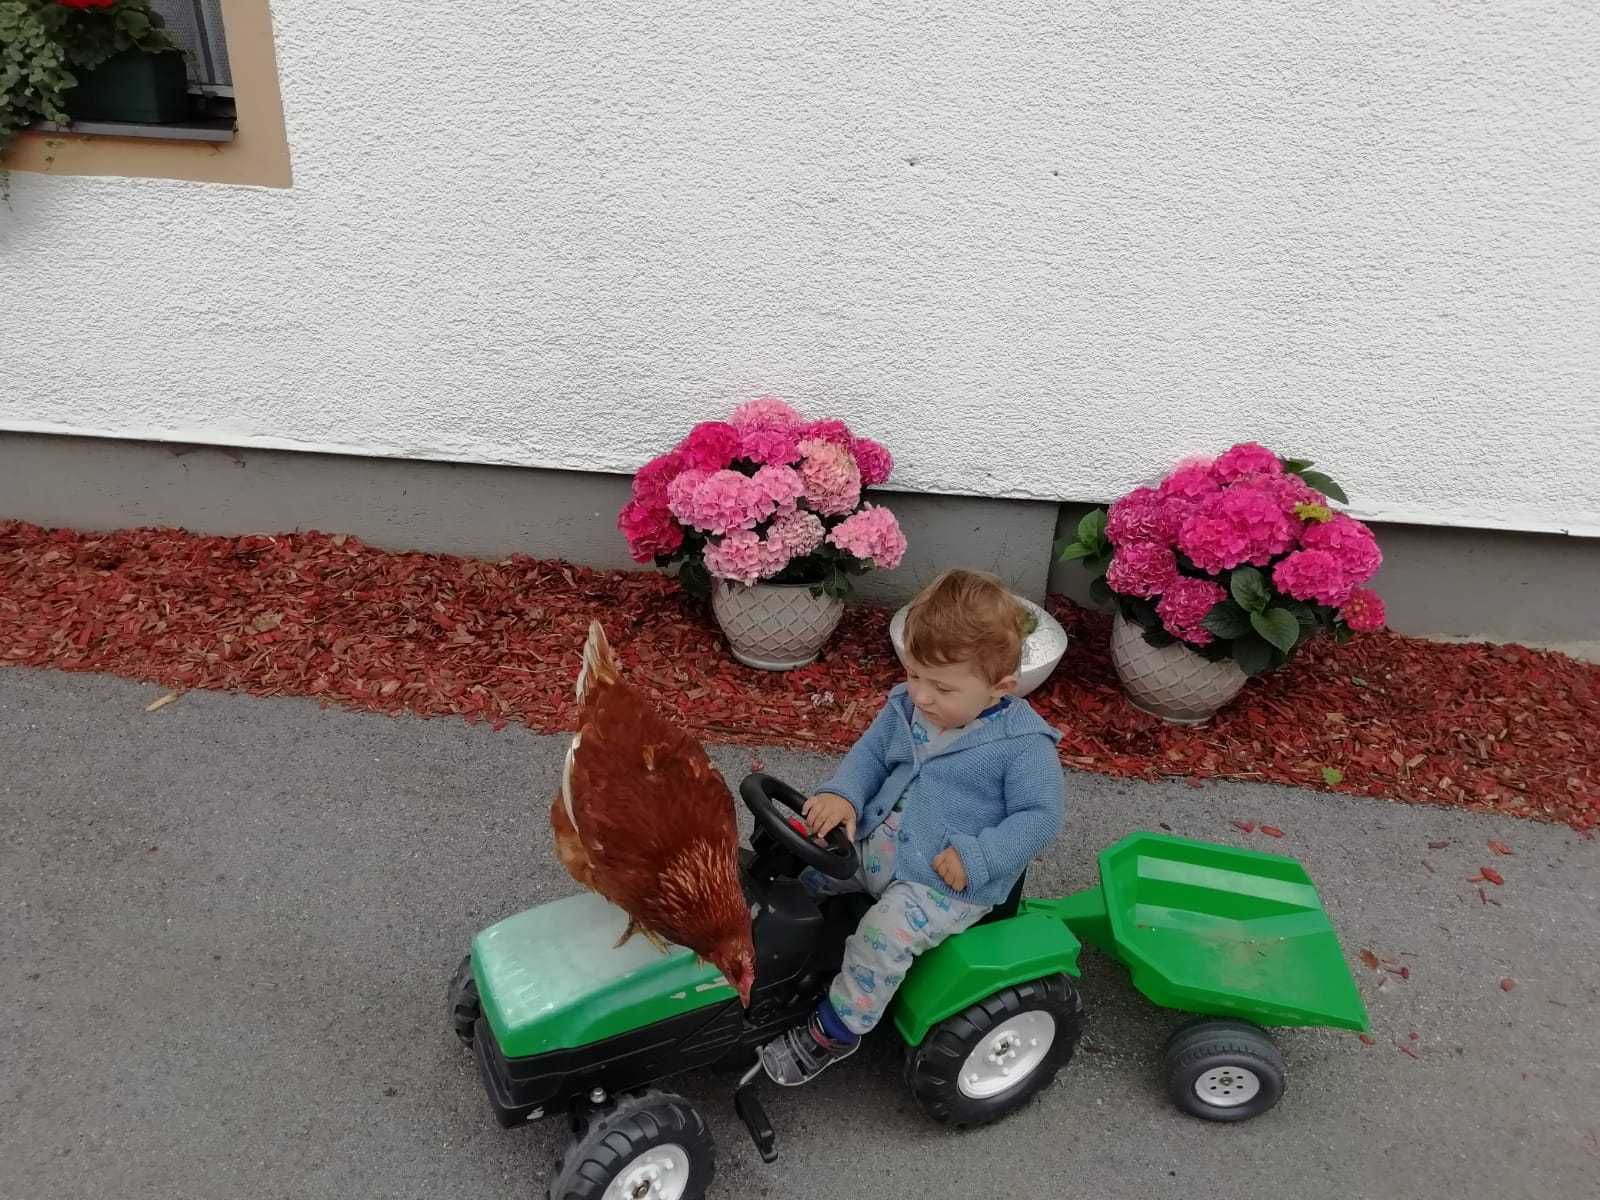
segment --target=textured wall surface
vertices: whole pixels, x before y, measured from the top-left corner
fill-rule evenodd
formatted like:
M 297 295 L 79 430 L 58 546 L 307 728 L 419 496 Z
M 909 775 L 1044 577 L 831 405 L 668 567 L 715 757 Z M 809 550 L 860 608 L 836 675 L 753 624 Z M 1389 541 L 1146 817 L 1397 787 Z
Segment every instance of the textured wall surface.
M 1593 465 L 1600 452 L 1600 18 L 1592 4 L 1244 5 L 766 4 L 724 0 L 662 10 L 616 0 L 489 9 L 275 0 L 273 7 L 296 186 L 288 192 L 152 181 L 14 175 L 0 221 L 0 427 L 566 468 L 629 470 L 698 419 L 763 390 L 848 418 L 898 451 L 897 488 L 987 495 L 1100 501 L 1181 457 L 1251 436 L 1325 462 L 1370 517 L 1600 534 Z

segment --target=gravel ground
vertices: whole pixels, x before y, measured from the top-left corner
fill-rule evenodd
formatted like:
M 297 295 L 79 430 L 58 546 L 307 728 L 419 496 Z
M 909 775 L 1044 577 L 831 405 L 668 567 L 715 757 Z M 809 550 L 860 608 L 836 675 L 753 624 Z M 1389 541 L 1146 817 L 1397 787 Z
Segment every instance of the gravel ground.
M 478 927 L 573 889 L 550 850 L 546 805 L 565 742 L 523 732 L 320 710 L 315 703 L 194 693 L 147 714 L 159 690 L 118 679 L 0 669 L 0 1195 L 141 1198 L 447 1197 L 462 1200 L 538 1196 L 561 1131 L 552 1123 L 504 1133 L 491 1119 L 474 1066 L 443 1025 L 443 984 Z M 730 1112 L 728 1076 L 689 1076 L 680 1088 L 706 1111 L 720 1143 L 717 1195 L 821 1198 L 1010 1195 L 1301 1197 L 1574 1197 L 1600 1194 L 1600 1040 L 1593 1017 L 1600 994 L 1600 846 L 1559 827 L 1242 784 L 1143 784 L 1074 775 L 1068 828 L 1029 876 L 1032 894 L 1058 894 L 1095 880 L 1094 853 L 1128 831 L 1166 823 L 1179 833 L 1293 853 L 1316 878 L 1373 1016 L 1373 1047 L 1344 1032 L 1284 1031 L 1291 1090 L 1272 1114 L 1235 1128 L 1193 1121 L 1168 1107 L 1156 1071 L 1161 1038 L 1178 1018 L 1147 1005 L 1117 967 L 1086 951 L 1083 984 L 1090 1024 L 1078 1057 L 1038 1103 L 995 1128 L 958 1136 L 926 1123 L 901 1089 L 886 1040 L 809 1088 L 766 1096 L 784 1157 L 765 1168 Z M 823 760 L 769 750 L 764 766 L 804 787 L 821 777 Z M 1361 968 L 1361 947 L 1406 963 L 1408 981 Z M 1488 863 L 1506 876 L 1486 906 L 1466 878 Z M 717 750 L 718 763 L 735 779 L 751 766 L 750 750 Z M 1235 817 L 1281 826 L 1281 842 L 1234 829 Z M 1491 856 L 1488 838 L 1510 843 L 1514 857 Z

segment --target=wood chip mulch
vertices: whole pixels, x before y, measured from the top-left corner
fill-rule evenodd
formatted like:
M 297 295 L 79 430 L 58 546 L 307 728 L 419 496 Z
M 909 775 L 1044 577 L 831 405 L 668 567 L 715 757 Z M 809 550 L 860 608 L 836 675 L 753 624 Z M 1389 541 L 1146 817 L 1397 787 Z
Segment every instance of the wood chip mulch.
M 571 729 L 578 655 L 591 617 L 602 620 L 633 681 L 707 741 L 841 751 L 866 727 L 898 674 L 883 609 L 852 606 L 823 660 L 808 668 L 774 676 L 733 663 L 709 614 L 659 574 L 594 570 L 519 556 L 499 562 L 373 549 L 354 538 L 316 533 L 215 537 L 157 528 L 91 534 L 0 521 L 0 664 L 112 673 L 168 686 L 310 696 L 351 708 L 526 725 L 542 733 Z M 1600 823 L 1600 769 L 1588 744 L 1600 728 L 1600 667 L 1516 646 L 1442 644 L 1387 634 L 1361 636 L 1345 647 L 1315 642 L 1287 669 L 1252 682 L 1237 702 L 1206 727 L 1181 729 L 1142 715 L 1123 701 L 1106 652 L 1108 619 L 1054 596 L 1050 606 L 1073 637 L 1066 660 L 1031 702 L 1064 732 L 1062 759 L 1071 767 L 1122 777 L 1256 780 L 1564 822 L 1585 831 Z

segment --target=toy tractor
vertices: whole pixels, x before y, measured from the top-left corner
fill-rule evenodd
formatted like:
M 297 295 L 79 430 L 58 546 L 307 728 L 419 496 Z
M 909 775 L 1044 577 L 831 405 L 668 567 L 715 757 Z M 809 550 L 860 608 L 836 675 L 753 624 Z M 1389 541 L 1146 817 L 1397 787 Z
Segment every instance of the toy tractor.
M 585 893 L 527 910 L 480 931 L 449 985 L 449 1017 L 453 1033 L 475 1051 L 491 1107 L 505 1128 L 559 1113 L 569 1120 L 574 1137 L 548 1185 L 551 1200 L 696 1200 L 712 1180 L 715 1152 L 706 1124 L 690 1102 L 657 1086 L 682 1072 L 717 1066 L 741 1069 L 733 1105 L 766 1162 L 776 1159 L 776 1136 L 755 1093 L 757 1047 L 810 1014 L 839 968 L 846 940 L 872 900 L 864 894 L 816 899 L 798 880 L 805 866 L 844 880 L 859 870 L 855 850 L 839 829 L 822 845 L 796 819 L 805 797 L 776 779 L 753 773 L 739 788 L 756 824 L 740 870 L 752 911 L 758 975 L 748 1011 L 718 971 L 679 947 L 664 955 L 640 938 L 617 947 L 626 916 L 601 898 Z M 1213 1121 L 1239 1121 L 1267 1111 L 1284 1093 L 1286 1065 L 1262 1025 L 1367 1029 L 1366 1013 L 1330 922 L 1304 869 L 1293 859 L 1165 835 L 1136 832 L 1099 854 L 1101 885 L 1058 899 L 1020 899 L 1022 884 L 984 920 L 918 959 L 892 1002 L 888 1022 L 905 1046 L 904 1080 L 927 1116 L 957 1128 L 987 1123 L 1015 1111 L 1048 1086 L 1074 1052 L 1081 1030 L 1078 955 L 1084 941 L 1126 964 L 1136 988 L 1157 1005 L 1198 1015 L 1171 1035 L 1165 1053 L 1167 1092 L 1181 1111 Z

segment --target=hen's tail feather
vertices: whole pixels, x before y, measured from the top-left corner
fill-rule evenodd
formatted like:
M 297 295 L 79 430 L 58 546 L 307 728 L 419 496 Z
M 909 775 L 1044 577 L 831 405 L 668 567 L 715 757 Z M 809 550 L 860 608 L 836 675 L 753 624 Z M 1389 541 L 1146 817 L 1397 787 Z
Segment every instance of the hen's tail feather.
M 644 936 L 663 956 L 669 953 L 669 944 L 657 934 L 642 925 L 631 916 L 622 934 L 614 945 L 614 949 L 620 947 L 637 934 Z
M 584 648 L 582 666 L 576 684 L 576 696 L 580 703 L 586 700 L 589 689 L 593 684 L 616 682 L 619 674 L 608 640 L 600 623 L 596 620 L 592 622 Z

